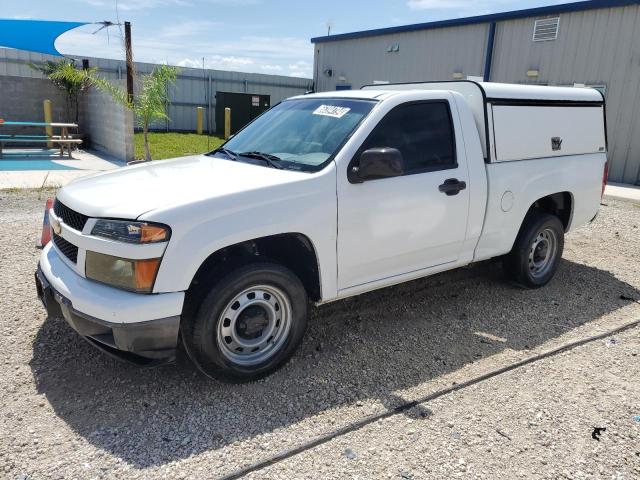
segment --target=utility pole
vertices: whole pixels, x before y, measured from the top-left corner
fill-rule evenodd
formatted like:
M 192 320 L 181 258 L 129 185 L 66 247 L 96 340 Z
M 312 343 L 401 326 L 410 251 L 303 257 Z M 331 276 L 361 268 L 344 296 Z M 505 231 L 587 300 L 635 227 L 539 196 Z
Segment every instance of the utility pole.
M 125 42 L 126 64 L 126 76 L 127 92 L 129 99 L 129 101 L 133 101 L 134 91 L 134 69 L 132 49 L 131 32 L 131 23 L 127 21 L 125 23 Z

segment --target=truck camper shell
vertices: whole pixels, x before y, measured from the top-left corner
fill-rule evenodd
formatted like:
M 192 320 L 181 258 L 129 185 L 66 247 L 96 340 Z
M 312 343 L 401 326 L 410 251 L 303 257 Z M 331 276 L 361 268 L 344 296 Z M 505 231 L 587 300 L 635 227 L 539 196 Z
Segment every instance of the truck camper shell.
M 464 97 L 471 109 L 479 134 L 486 163 L 494 163 L 539 158 L 598 153 L 606 153 L 606 126 L 604 97 L 597 89 L 588 88 L 536 86 L 460 80 L 456 81 L 445 81 L 366 85 L 361 89 L 372 90 L 445 90 L 459 93 Z

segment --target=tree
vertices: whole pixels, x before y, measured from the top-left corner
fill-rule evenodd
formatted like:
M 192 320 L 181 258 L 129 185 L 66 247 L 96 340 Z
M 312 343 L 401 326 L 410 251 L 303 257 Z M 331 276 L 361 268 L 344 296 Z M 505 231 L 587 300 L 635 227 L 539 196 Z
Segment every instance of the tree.
M 95 68 L 83 71 L 76 68 L 73 60 L 65 59 L 59 62 L 47 61 L 43 64 L 28 64 L 31 68 L 40 72 L 50 79 L 55 86 L 66 93 L 66 121 L 78 124 L 79 114 L 78 102 L 80 94 L 87 90 L 90 85 L 90 76 L 95 72 Z
M 125 89 L 95 74 L 95 71 L 81 70 L 74 69 L 75 72 L 66 71 L 59 73 L 60 78 L 69 79 L 79 74 L 86 78 L 92 85 L 108 94 L 118 103 L 133 111 L 136 121 L 143 131 L 146 161 L 152 161 L 149 145 L 148 136 L 149 127 L 156 121 L 169 119 L 165 108 L 169 102 L 168 95 L 168 88 L 171 84 L 175 83 L 179 68 L 166 65 L 160 65 L 155 67 L 151 73 L 141 77 L 141 83 L 137 94 L 131 99 Z

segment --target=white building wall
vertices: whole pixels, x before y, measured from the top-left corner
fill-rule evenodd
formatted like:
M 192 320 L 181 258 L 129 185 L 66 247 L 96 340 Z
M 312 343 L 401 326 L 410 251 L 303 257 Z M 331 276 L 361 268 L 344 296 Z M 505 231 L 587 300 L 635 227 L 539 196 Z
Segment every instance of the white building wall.
M 557 41 L 532 42 L 534 18 L 521 19 L 498 23 L 496 34 L 491 80 L 497 82 L 530 83 L 553 85 L 570 85 L 579 84 L 604 87 L 607 112 L 609 178 L 614 181 L 629 183 L 640 183 L 640 5 L 561 14 Z M 538 77 L 526 77 L 527 70 L 538 70 Z
M 611 181 L 640 184 L 640 4 L 548 15 L 560 18 L 558 39 L 538 43 L 532 40 L 534 23 L 537 17 L 532 17 L 497 21 L 490 80 L 498 82 L 572 86 L 576 84 L 604 87 L 607 112 L 609 175 Z M 316 43 L 314 74 L 318 91 L 335 90 L 338 85 L 350 85 L 354 90 L 377 79 L 398 82 L 452 80 L 455 72 L 464 76 L 483 76 L 489 27 L 489 22 L 462 26 L 445 27 Z M 398 45 L 398 52 L 387 52 L 387 47 Z M 538 76 L 528 76 L 527 71 L 538 71 Z M 328 68 L 334 72 L 331 77 L 324 73 Z
M 460 73 L 465 77 L 482 75 L 488 25 L 484 24 L 418 31 L 316 44 L 316 86 L 318 91 L 335 90 L 338 85 L 350 85 L 354 90 L 376 81 L 403 82 L 452 79 L 455 72 Z M 325 72 L 332 69 L 332 75 L 328 76 Z M 397 45 L 397 51 L 389 51 L 389 47 L 393 50 Z

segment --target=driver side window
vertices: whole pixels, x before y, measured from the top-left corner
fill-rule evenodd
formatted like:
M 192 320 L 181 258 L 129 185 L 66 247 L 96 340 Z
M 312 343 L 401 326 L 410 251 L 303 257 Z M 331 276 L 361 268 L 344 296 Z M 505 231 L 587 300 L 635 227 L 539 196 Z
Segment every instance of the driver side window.
M 404 175 L 408 175 L 432 171 L 449 169 L 457 167 L 453 124 L 448 102 L 444 101 L 430 101 L 405 104 L 396 107 L 387 114 L 374 129 L 362 146 L 359 153 L 371 148 L 381 148 L 385 147 L 398 149 L 402 154 L 404 162 Z

